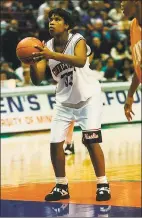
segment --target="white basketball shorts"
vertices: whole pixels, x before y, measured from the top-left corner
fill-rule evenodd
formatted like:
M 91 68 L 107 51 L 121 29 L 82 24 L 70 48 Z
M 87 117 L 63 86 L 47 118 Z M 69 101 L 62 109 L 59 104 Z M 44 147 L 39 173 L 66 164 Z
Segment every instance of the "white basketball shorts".
M 101 91 L 98 91 L 97 93 L 84 103 L 82 107 L 78 108 L 73 108 L 64 106 L 61 104 L 57 103 L 54 109 L 54 113 L 52 121 L 51 128 L 50 142 L 53 143 L 58 143 L 64 141 L 66 137 L 68 130 L 69 126 L 74 119 L 81 128 L 83 134 L 82 141 L 84 144 L 93 143 L 98 143 L 102 142 L 101 129 L 102 106 L 102 102 Z

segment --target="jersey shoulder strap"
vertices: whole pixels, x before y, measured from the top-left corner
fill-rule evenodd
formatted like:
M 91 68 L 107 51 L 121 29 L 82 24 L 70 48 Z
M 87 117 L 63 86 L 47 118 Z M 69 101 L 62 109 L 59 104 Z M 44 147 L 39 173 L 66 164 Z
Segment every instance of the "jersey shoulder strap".
M 77 33 L 76 33 L 72 39 L 72 42 L 74 46 L 75 49 L 75 47 L 79 41 L 83 39 L 83 40 L 87 41 L 86 40 L 81 34 Z M 86 44 L 87 48 L 87 56 L 90 56 L 91 52 L 91 47 L 90 49 L 89 45 Z
M 77 33 L 73 35 L 72 40 L 71 40 L 74 45 L 74 46 L 82 39 L 86 41 L 85 39 L 81 34 Z

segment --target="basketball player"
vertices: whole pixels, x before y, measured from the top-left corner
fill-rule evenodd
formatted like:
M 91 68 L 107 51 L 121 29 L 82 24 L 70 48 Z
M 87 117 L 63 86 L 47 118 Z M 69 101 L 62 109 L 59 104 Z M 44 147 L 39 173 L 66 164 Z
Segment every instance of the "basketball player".
M 53 38 L 47 42 L 44 48 L 37 46 L 35 47 L 39 49 L 39 52 L 33 53 L 33 58 L 34 62 L 31 66 L 31 78 L 34 84 L 38 86 L 44 77 L 47 61 L 51 70 L 53 78 L 58 82 L 56 93 L 56 106 L 51 128 L 51 142 L 50 146 L 51 152 L 51 158 L 56 178 L 56 185 L 50 193 L 45 196 L 45 201 L 55 201 L 63 199 L 69 199 L 70 197 L 68 187 L 68 182 L 65 171 L 65 155 L 63 149 L 63 144 L 69 127 L 74 120 L 79 124 L 82 130 L 82 142 L 88 149 L 92 162 L 97 178 L 97 184 L 96 201 L 103 201 L 111 199 L 109 184 L 105 172 L 105 165 L 103 152 L 99 144 L 102 142 L 101 127 L 101 113 L 102 109 L 101 92 L 101 88 L 99 82 L 94 77 L 93 71 L 89 70 L 89 59 L 87 56 L 90 52 L 89 45 L 88 47 L 83 36 L 79 34 L 74 35 L 68 32 L 72 25 L 71 15 L 65 10 L 57 8 L 50 11 L 49 14 L 49 29 L 50 33 Z
M 140 0 L 122 0 L 121 7 L 121 8 L 125 15 L 126 16 L 129 18 L 134 17 L 134 18 L 131 23 L 130 31 L 131 43 L 132 50 L 132 54 L 135 70 L 135 71 L 130 88 L 129 88 L 127 97 L 124 108 L 126 117 L 127 117 L 128 121 L 131 121 L 132 119 L 132 113 L 134 116 L 134 112 L 132 111 L 133 97 L 134 94 L 139 85 L 142 81 L 142 1 Z

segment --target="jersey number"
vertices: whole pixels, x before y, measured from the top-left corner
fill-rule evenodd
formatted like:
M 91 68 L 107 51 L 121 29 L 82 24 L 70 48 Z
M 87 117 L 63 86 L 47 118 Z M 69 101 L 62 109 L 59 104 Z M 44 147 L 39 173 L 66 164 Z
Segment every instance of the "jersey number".
M 73 84 L 73 71 L 71 71 L 66 73 L 62 75 L 61 74 L 61 79 L 64 78 L 66 88 L 67 87 L 70 85 L 71 87 Z

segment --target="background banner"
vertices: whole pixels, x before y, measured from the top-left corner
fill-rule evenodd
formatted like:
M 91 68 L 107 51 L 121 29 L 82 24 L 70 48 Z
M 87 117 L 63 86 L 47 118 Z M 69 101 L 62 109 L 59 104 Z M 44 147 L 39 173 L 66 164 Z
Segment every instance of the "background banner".
M 31 94 L 31 87 L 28 95 L 28 88 L 23 93 L 17 92 L 18 87 L 9 94 L 3 91 L 0 99 L 1 109 L 1 133 L 8 133 L 28 131 L 41 130 L 46 130 L 50 129 L 51 121 L 53 113 L 53 109 L 55 104 L 55 92 L 53 88 L 49 87 L 44 88 L 40 87 L 39 92 L 42 92 L 38 95 L 38 87 L 36 87 L 36 92 L 32 92 L 36 94 Z M 110 86 L 109 90 L 105 88 L 102 93 L 103 105 L 103 109 L 102 124 L 109 124 L 127 122 L 126 118 L 124 114 L 124 103 L 126 98 L 127 92 L 127 88 L 126 90 L 118 88 L 118 84 L 115 85 L 117 86 L 116 90 Z M 138 90 L 134 97 L 134 101 L 133 108 L 135 115 L 133 118 L 133 121 L 141 121 L 141 90 Z M 94 112 L 95 114 L 95 107 Z

